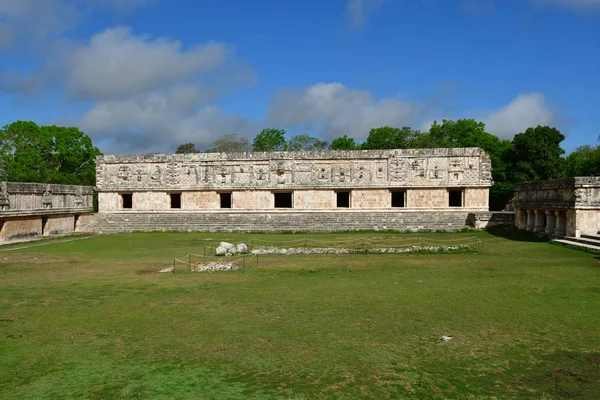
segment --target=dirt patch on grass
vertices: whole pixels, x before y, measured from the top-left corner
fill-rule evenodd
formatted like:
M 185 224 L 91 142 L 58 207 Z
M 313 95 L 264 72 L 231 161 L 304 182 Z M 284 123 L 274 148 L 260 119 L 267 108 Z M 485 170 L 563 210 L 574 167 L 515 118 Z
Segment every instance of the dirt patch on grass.
M 157 268 L 148 267 L 146 268 L 140 269 L 136 271 L 136 275 L 148 275 L 155 274 L 159 271 L 158 270 Z
M 46 254 L 34 254 L 28 253 L 26 254 L 16 253 L 14 254 L 4 254 L 0 256 L 0 267 L 7 266 L 13 264 L 50 264 L 63 263 L 74 264 L 78 262 L 77 260 L 58 257 L 53 256 Z

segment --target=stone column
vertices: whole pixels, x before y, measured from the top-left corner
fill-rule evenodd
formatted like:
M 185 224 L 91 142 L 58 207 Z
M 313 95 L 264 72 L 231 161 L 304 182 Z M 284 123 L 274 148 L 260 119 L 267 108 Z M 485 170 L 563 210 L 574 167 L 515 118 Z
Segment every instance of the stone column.
M 554 233 L 556 221 L 555 212 L 553 211 L 547 211 L 545 212 L 546 216 L 546 222 L 545 233 L 549 235 L 553 235 Z
M 565 236 L 566 232 L 566 215 L 564 211 L 555 211 L 555 226 L 554 235 L 560 237 Z
M 517 215 L 515 216 L 517 224 L 517 228 L 522 229 L 527 229 L 527 211 L 522 209 L 519 209 L 518 217 Z
M 526 210 L 527 216 L 526 228 L 525 229 L 529 231 L 533 231 L 534 229 L 534 211 L 532 210 Z
M 534 231 L 537 232 L 544 232 L 545 230 L 545 212 L 541 210 L 535 210 L 535 224 Z

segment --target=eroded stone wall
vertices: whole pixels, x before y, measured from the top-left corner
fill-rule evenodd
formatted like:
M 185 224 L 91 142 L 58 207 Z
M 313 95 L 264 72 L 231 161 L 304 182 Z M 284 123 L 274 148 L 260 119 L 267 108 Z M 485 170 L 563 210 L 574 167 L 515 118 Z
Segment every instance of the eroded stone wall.
M 74 232 L 79 218 L 87 219 L 91 218 L 93 187 L 81 186 L 10 182 L 1 182 L 0 187 L 0 224 L 2 228 L 0 235 L 0 240 L 8 240 L 34 236 L 70 233 Z
M 232 153 L 208 153 L 192 154 L 101 156 L 97 157 L 97 186 L 100 191 L 129 190 L 137 191 L 163 189 L 172 190 L 225 189 L 338 188 L 358 188 L 399 186 L 406 187 L 491 186 L 491 164 L 488 155 L 478 148 L 434 149 L 414 149 L 314 152 Z
M 600 177 L 573 177 L 565 179 L 523 183 L 516 186 L 514 204 L 516 216 L 516 223 L 519 228 L 557 236 L 578 237 L 582 234 L 597 234 L 600 229 Z
M 75 221 L 73 215 L 57 215 L 55 216 L 51 215 L 45 218 L 45 222 L 43 225 L 43 235 L 51 235 L 64 234 L 71 233 L 75 231 Z
M 382 210 L 364 210 L 347 209 L 333 212 L 329 210 L 279 210 L 275 211 L 257 210 L 227 210 L 172 213 L 162 212 L 138 212 L 104 213 L 97 214 L 93 233 L 114 233 L 118 232 L 174 230 L 196 232 L 327 232 L 373 230 L 414 231 L 456 231 L 464 229 L 469 212 L 462 210 L 427 212 L 417 210 L 410 211 Z
M 0 232 L 0 240 L 4 241 L 12 239 L 16 239 L 37 236 L 42 234 L 42 218 L 33 216 L 20 216 L 8 219 L 0 219 L 0 223 L 1 227 Z
M 231 207 L 235 209 L 273 209 L 275 192 L 293 192 L 293 209 L 336 209 L 338 191 L 350 191 L 350 208 L 392 208 L 391 191 L 406 191 L 405 208 L 434 209 L 446 209 L 450 207 L 448 189 L 463 191 L 460 207 L 478 210 L 488 210 L 488 189 L 491 184 L 491 164 L 488 155 L 479 148 L 459 148 L 454 149 L 410 149 L 358 151 L 252 153 L 229 154 L 219 153 L 156 155 L 103 156 L 97 157 L 97 177 L 100 212 L 163 210 L 172 209 L 170 193 L 181 193 L 181 208 L 187 210 L 219 209 L 221 205 L 219 193 L 231 192 Z M 132 210 L 124 210 L 122 196 L 132 195 Z
M 533 182 L 528 182 L 516 185 L 515 190 L 515 206 L 522 208 L 555 208 L 600 209 L 600 177 L 573 177 L 571 178 Z

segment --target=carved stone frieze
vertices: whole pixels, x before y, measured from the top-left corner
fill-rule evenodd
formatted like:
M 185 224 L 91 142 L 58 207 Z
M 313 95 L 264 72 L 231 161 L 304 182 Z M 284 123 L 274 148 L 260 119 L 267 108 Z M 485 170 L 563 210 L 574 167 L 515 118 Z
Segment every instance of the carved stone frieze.
M 366 187 L 402 187 L 476 186 L 487 187 L 491 185 L 491 165 L 488 155 L 479 148 L 458 148 L 454 149 L 409 149 L 358 151 L 251 153 L 231 154 L 209 153 L 161 155 L 101 156 L 97 158 L 97 186 L 100 191 L 178 189 L 182 190 L 215 189 L 289 188 Z
M 533 182 L 529 182 L 516 185 L 515 192 L 515 206 L 522 208 L 600 208 L 600 177 L 576 177 L 565 179 Z

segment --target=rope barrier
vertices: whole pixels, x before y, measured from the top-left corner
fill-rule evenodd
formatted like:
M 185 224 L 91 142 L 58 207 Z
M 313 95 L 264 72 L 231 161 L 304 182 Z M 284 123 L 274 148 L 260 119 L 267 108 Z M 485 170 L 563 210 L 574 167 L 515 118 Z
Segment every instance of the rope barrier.
M 484 249 L 484 242 L 474 235 L 469 237 L 461 238 L 435 239 L 423 237 L 362 237 L 354 239 L 344 240 L 331 240 L 327 241 L 309 238 L 289 240 L 285 241 L 271 241 L 252 238 L 248 241 L 254 250 L 255 242 L 267 243 L 269 246 L 256 246 L 266 248 L 276 248 L 287 244 L 288 248 L 303 248 L 307 249 L 311 248 L 320 249 L 326 248 L 337 249 L 349 248 L 349 250 L 363 250 L 376 252 L 382 249 L 397 249 L 411 247 L 419 247 L 423 248 L 432 247 L 441 247 L 466 246 L 476 251 L 483 253 Z M 193 265 L 204 260 L 209 259 L 214 260 L 215 255 L 212 250 L 218 246 L 212 243 L 204 247 L 204 254 L 188 253 L 185 257 L 187 261 L 173 257 L 173 272 L 177 263 L 184 264 L 194 270 Z M 246 261 L 256 258 L 256 265 L 258 266 L 259 253 L 251 253 L 236 258 L 230 257 L 226 258 L 227 262 L 234 263 L 242 262 L 243 266 L 243 270 L 245 273 Z M 294 243 L 296 246 L 288 246 Z M 209 248 L 209 254 L 205 251 Z

